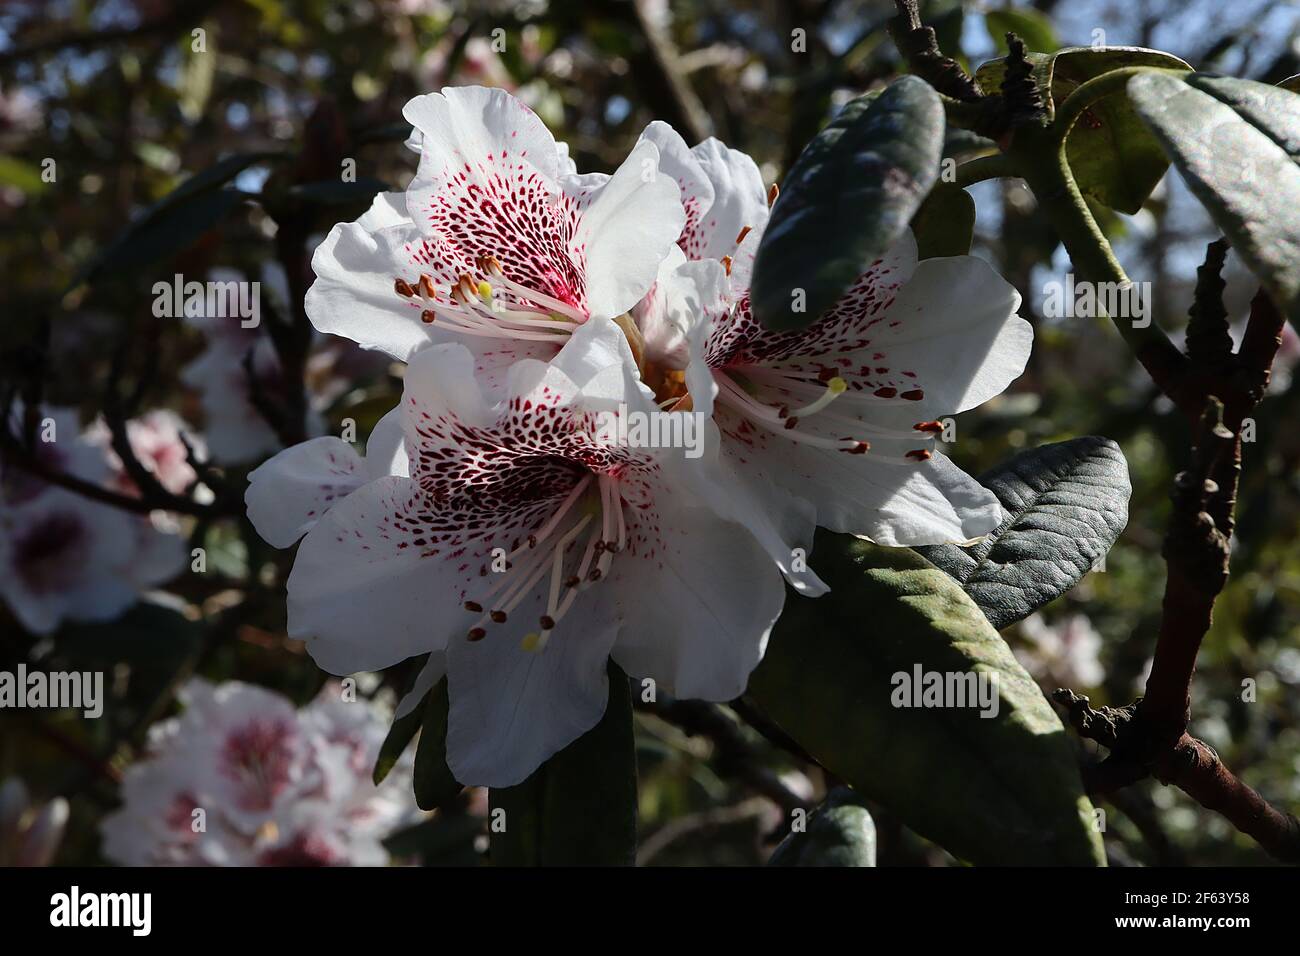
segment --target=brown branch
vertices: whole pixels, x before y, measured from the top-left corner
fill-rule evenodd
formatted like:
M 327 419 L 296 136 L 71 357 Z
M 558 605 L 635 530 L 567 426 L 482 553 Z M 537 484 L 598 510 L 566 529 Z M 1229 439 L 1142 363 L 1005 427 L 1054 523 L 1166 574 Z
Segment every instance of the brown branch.
M 1265 393 L 1282 335 L 1283 314 L 1264 292 L 1256 296 L 1241 349 L 1233 355 L 1222 300 L 1221 270 L 1227 247 L 1222 241 L 1210 244 L 1198 277 L 1188 336 L 1188 369 L 1171 396 L 1186 414 L 1198 400 L 1201 406 L 1190 467 L 1176 477 L 1172 511 L 1162 552 L 1168 569 L 1160 625 L 1145 697 L 1125 708 L 1093 710 L 1086 699 L 1063 689 L 1053 695 L 1079 736 L 1097 741 L 1111 751 L 1107 759 L 1084 768 L 1084 785 L 1091 794 L 1107 794 L 1149 776 L 1177 786 L 1203 806 L 1219 813 L 1278 860 L 1300 863 L 1300 821 L 1273 806 L 1226 768 L 1212 748 L 1186 733 L 1191 713 L 1190 689 L 1201 644 L 1211 625 L 1215 601 L 1227 582 L 1236 497 L 1241 471 L 1241 427 Z
M 897 48 L 906 60 L 911 71 L 927 81 L 939 92 L 958 100 L 972 102 L 983 99 L 983 93 L 977 81 L 964 70 L 955 60 L 942 54 L 938 46 L 935 31 L 922 25 L 916 0 L 895 0 L 900 14 L 888 22 L 888 29 Z

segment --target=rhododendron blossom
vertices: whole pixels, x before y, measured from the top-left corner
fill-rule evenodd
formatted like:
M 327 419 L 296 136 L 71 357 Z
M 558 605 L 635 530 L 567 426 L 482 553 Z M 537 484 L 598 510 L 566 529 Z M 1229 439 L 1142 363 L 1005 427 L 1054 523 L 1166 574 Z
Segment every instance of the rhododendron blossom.
M 939 417 L 973 408 L 1001 392 L 1023 370 L 1032 342 L 1032 328 L 1016 315 L 1020 295 L 981 260 L 967 256 L 920 261 L 910 232 L 865 271 L 819 320 L 798 331 L 772 331 L 754 320 L 748 299 L 754 256 L 767 223 L 767 194 L 752 159 L 711 139 L 688 151 L 672 127 L 656 122 L 642 136 L 660 147 L 662 168 L 679 182 L 689 217 L 678 242 L 688 256 L 718 259 L 728 276 L 729 301 L 718 307 L 688 310 L 685 324 L 655 321 L 656 314 L 672 307 L 655 301 L 659 288 L 638 309 L 649 358 L 678 369 L 679 394 L 689 394 L 693 408 L 711 414 L 721 431 L 723 452 L 737 474 L 775 509 L 793 509 L 801 497 L 816 507 L 816 523 L 837 531 L 859 533 L 887 546 L 969 540 L 992 531 L 1002 518 L 996 498 L 934 449 Z
M 187 553 L 174 521 L 164 514 L 137 515 L 88 498 L 14 469 L 5 469 L 0 487 L 0 597 L 27 630 L 40 634 L 52 633 L 64 621 L 98 621 L 114 619 L 136 602 L 141 591 L 172 579 L 183 569 Z M 108 446 L 107 429 L 101 422 L 82 431 L 73 410 L 39 410 L 35 456 L 53 471 L 131 496 L 138 493 L 121 470 L 121 463 Z M 147 466 L 162 480 L 175 480 L 177 469 L 193 470 L 153 442 L 154 455 Z M 145 440 L 162 419 L 153 417 L 153 426 L 134 421 L 127 424 L 133 447 Z
M 381 194 L 360 220 L 335 226 L 312 258 L 317 279 L 307 294 L 306 310 L 317 330 L 339 334 L 403 360 L 431 342 L 458 341 L 475 350 L 482 370 L 503 369 L 520 357 L 551 358 L 575 329 L 587 321 L 619 318 L 647 293 L 686 220 L 676 184 L 658 171 L 659 152 L 651 142 L 639 145 L 613 175 L 576 175 L 566 152 L 532 111 L 504 91 L 466 86 L 417 97 L 403 111 L 416 130 L 411 142 L 422 152 L 417 174 L 405 192 Z
M 330 507 L 302 541 L 289 582 L 289 627 L 323 668 L 339 674 L 385 667 L 409 657 L 430 652 L 421 687 L 447 674 L 450 697 L 447 749 L 450 768 L 463 783 L 502 786 L 519 782 L 545 759 L 598 722 L 607 701 L 606 658 L 678 695 L 727 701 L 742 692 L 784 600 L 778 569 L 746 527 L 720 516 L 679 477 L 688 462 L 678 449 L 634 449 L 602 442 L 597 415 L 625 408 L 654 411 L 650 393 L 640 382 L 623 332 L 612 323 L 586 323 L 551 362 L 521 360 L 494 386 L 475 377 L 476 359 L 463 344 L 436 345 L 411 358 L 401 409 L 410 473 L 373 479 Z M 282 492 L 286 508 L 299 493 L 279 465 L 254 483 L 255 498 Z
M 389 858 L 380 841 L 401 826 L 419 818 L 410 793 L 411 759 L 401 760 L 378 788 L 371 781 L 371 771 L 388 723 L 369 702 L 344 700 L 340 686 L 328 683 L 314 702 L 299 710 L 280 695 L 238 681 L 215 685 L 195 678 L 180 690 L 184 713 L 150 728 L 149 753 L 126 771 L 122 787 L 124 806 L 101 823 L 105 855 L 125 865 L 310 866 L 337 865 L 383 865 Z

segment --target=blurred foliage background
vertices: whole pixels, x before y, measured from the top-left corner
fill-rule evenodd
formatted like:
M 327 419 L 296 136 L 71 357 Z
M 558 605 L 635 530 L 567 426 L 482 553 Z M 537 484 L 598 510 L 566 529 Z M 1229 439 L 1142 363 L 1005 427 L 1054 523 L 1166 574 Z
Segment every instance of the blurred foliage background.
M 192 324 L 151 316 L 154 282 L 229 268 L 255 278 L 272 262 L 289 271 L 287 297 L 300 299 L 311 244 L 334 223 L 359 216 L 378 183 L 401 189 L 415 168 L 400 110 L 410 96 L 449 84 L 479 83 L 512 89 L 570 146 L 581 171 L 612 171 L 650 119 L 668 119 L 692 142 L 711 134 L 751 154 L 774 182 L 841 102 L 896 75 L 901 64 L 882 26 L 894 11 L 889 0 L 561 0 L 512 3 L 463 0 L 10 0 L 0 5 L 0 245 L 4 308 L 0 336 L 6 390 L 41 387 L 47 403 L 78 408 L 89 423 L 121 376 L 143 381 L 142 407 L 173 409 L 201 435 L 211 410 L 179 374 L 206 345 Z M 1106 561 L 1069 594 L 1006 636 L 1046 688 L 1066 684 L 1118 705 L 1138 694 L 1153 644 L 1165 572 L 1159 552 L 1173 474 L 1183 465 L 1189 436 L 1104 320 L 1043 317 L 1044 287 L 1069 270 L 1062 249 L 1018 182 L 976 185 L 976 254 L 988 258 L 1020 290 L 1038 338 L 1028 371 L 1007 394 L 959 420 L 953 458 L 976 474 L 1021 449 L 1084 434 L 1103 434 L 1122 444 L 1134 481 L 1130 525 Z M 186 519 L 185 532 L 211 554 L 208 572 L 181 576 L 114 624 L 66 625 L 50 637 L 28 634 L 0 607 L 0 664 L 107 668 L 112 698 L 103 721 L 83 721 L 69 714 L 0 715 L 0 777 L 21 777 L 36 800 L 66 797 L 72 814 L 56 863 L 101 863 L 96 822 L 117 803 L 116 780 L 152 722 L 173 711 L 175 685 L 188 674 L 255 682 L 306 703 L 326 679 L 283 630 L 287 555 L 265 547 L 240 518 Z M 1289 373 L 1300 352 L 1292 330 L 1247 452 L 1231 578 L 1200 659 L 1191 726 L 1245 780 L 1281 806 L 1300 806 L 1300 553 L 1297 549 L 1300 388 Z M 701 725 L 668 705 L 638 714 L 643 863 L 755 864 L 768 856 L 792 804 L 817 799 L 833 782 L 722 708 Z M 946 52 L 974 65 L 1003 52 L 1002 30 L 1015 29 L 1037 50 L 1099 42 L 1160 47 L 1199 67 L 1274 82 L 1300 71 L 1300 6 L 1268 0 L 1042 0 L 1028 5 L 940 0 L 922 5 Z M 1214 228 L 1172 172 L 1139 215 L 1106 214 L 1103 222 L 1132 278 L 1153 283 L 1155 321 L 1176 335 L 1184 324 L 1195 270 Z M 1114 863 L 1265 864 L 1263 852 L 1181 794 L 1147 781 L 1107 802 L 1107 849 Z M 387 365 L 337 353 L 322 385 L 318 363 L 303 361 L 320 430 L 335 434 L 352 418 L 362 439 L 401 387 Z M 483 799 L 471 793 L 400 853 L 430 863 L 480 860 Z M 226 201 L 155 218 L 153 231 L 121 232 L 190 177 L 238 154 Z M 953 860 L 876 809 L 880 865 L 949 865 Z M 1239 321 L 1255 288 L 1244 270 L 1229 261 L 1228 306 Z M 369 695 L 399 694 L 414 674 L 397 669 L 363 685 Z M 355 159 L 358 182 L 352 189 L 301 188 L 334 180 L 344 159 Z M 232 488 L 258 460 L 219 465 Z M 1257 700 L 1242 701 L 1245 680 L 1255 681 Z

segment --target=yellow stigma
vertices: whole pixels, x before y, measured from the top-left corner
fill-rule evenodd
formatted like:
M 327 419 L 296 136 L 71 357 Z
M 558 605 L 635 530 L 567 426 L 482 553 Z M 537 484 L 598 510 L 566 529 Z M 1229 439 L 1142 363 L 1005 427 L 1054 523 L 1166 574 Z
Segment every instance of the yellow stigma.
M 536 632 L 530 632 L 524 636 L 520 644 L 521 649 L 527 652 L 535 652 L 540 650 L 541 643 L 541 635 Z
M 836 376 L 827 383 L 828 390 L 834 395 L 838 395 L 847 390 L 847 382 L 841 377 Z
M 477 289 L 479 297 L 486 302 L 490 302 L 492 297 L 492 288 L 489 282 L 482 280 L 478 284 Z

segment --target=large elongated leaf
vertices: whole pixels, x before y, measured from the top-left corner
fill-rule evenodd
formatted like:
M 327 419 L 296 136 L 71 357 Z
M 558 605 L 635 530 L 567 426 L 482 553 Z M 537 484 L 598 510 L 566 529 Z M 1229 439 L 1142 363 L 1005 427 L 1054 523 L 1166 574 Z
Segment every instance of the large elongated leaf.
M 494 866 L 633 865 L 636 851 L 637 785 L 630 688 L 627 677 L 615 664 L 609 663 L 609 698 L 605 714 L 597 726 L 552 757 L 528 778 L 516 786 L 489 791 L 492 810 L 491 855 Z M 496 810 L 505 810 L 502 831 Z
M 1109 550 L 1126 525 L 1131 486 L 1124 456 L 1116 443 L 1101 437 L 1086 437 L 1025 451 L 978 478 L 998 497 L 1009 516 L 1000 527 L 974 546 L 939 545 L 916 548 L 925 558 L 957 579 L 995 627 L 1001 629 L 1027 616 L 1073 587 Z
M 818 569 L 833 591 L 819 599 L 790 598 L 762 663 L 750 678 L 749 693 L 754 702 L 825 767 L 863 795 L 882 804 L 919 833 L 974 864 L 1103 864 L 1104 856 L 1089 802 L 1083 792 L 1073 748 L 1050 704 L 984 616 L 954 580 L 909 549 L 885 549 L 851 537 L 826 535 L 817 542 Z M 979 707 L 894 707 L 902 682 L 894 675 L 915 675 L 917 671 L 980 677 L 996 691 L 996 716 L 982 716 Z
M 768 862 L 772 866 L 805 867 L 871 867 L 876 865 L 876 834 L 874 822 L 862 798 L 850 788 L 841 786 L 834 789 L 807 822 L 806 829 L 792 832 L 775 850 Z
M 1121 90 L 1096 102 L 1075 124 L 1067 140 L 1067 157 L 1073 174 L 1084 195 L 1129 215 L 1138 212 L 1169 166 L 1159 142 L 1150 134 Z M 1191 71 L 1190 65 L 1169 53 L 1137 47 L 1067 48 L 1051 54 L 1030 54 L 1036 82 L 1044 94 L 1050 117 L 1054 117 L 1056 107 L 1086 81 L 1116 69 L 1138 66 Z M 1005 60 L 999 59 L 981 65 L 976 76 L 986 91 L 997 91 L 1005 74 Z
M 1300 200 L 1300 97 L 1283 89 L 1244 80 L 1199 76 L 1183 78 L 1162 74 L 1134 76 L 1127 88 L 1141 116 L 1159 139 L 1186 182 L 1248 266 L 1287 311 L 1294 323 L 1300 319 Z
M 751 300 L 755 316 L 771 328 L 804 327 L 819 318 L 877 257 L 883 254 L 903 232 L 938 176 L 945 117 L 938 94 L 924 81 L 910 75 L 897 81 L 877 97 L 855 99 L 809 144 L 789 172 L 756 255 Z

